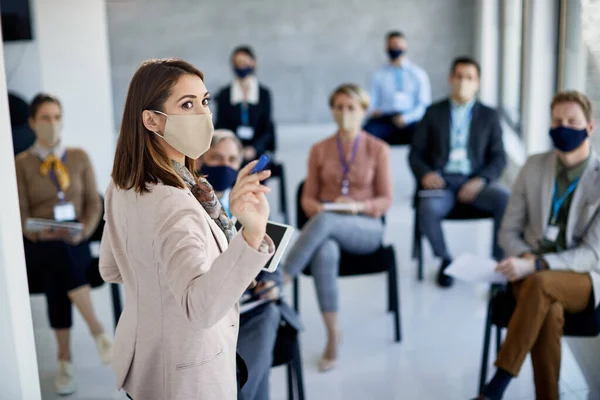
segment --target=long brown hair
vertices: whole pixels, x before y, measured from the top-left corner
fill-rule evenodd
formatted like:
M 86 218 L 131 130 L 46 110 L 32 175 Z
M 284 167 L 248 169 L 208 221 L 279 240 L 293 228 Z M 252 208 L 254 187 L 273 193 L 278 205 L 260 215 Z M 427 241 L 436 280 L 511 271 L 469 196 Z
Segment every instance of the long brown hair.
M 112 173 L 113 181 L 118 188 L 128 190 L 133 188 L 137 192 L 142 194 L 149 191 L 148 184 L 162 183 L 169 186 L 183 188 L 184 184 L 172 167 L 170 161 L 159 143 L 160 137 L 146 129 L 142 120 L 142 111 L 147 110 L 153 110 L 164 111 L 163 106 L 171 94 L 173 86 L 177 83 L 180 77 L 188 74 L 197 76 L 204 80 L 204 74 L 189 63 L 179 59 L 156 59 L 146 61 L 139 67 L 133 77 L 128 90 Z M 186 157 L 185 164 L 188 169 L 195 176 L 193 160 Z

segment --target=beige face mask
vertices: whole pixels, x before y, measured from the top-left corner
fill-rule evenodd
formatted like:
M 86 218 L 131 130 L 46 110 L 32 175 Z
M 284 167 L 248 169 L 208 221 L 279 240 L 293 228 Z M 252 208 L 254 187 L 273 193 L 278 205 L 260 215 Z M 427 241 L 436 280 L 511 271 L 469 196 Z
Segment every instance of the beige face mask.
M 167 117 L 163 136 L 156 132 L 155 133 L 175 149 L 189 158 L 196 160 L 209 149 L 214 130 L 212 119 L 212 114 L 173 115 L 168 115 L 159 111 L 152 111 L 161 114 Z
M 53 147 L 59 142 L 62 129 L 62 123 L 58 122 L 54 123 L 41 122 L 35 124 L 34 131 L 38 139 L 42 145 L 49 147 Z
M 458 82 L 453 84 L 453 91 L 455 95 L 458 99 L 465 100 L 470 100 L 476 95 L 478 88 L 477 82 L 470 80 L 461 80 Z
M 342 112 L 334 111 L 334 118 L 340 130 L 347 132 L 353 132 L 359 128 L 362 121 L 362 117 L 359 113 L 353 112 Z

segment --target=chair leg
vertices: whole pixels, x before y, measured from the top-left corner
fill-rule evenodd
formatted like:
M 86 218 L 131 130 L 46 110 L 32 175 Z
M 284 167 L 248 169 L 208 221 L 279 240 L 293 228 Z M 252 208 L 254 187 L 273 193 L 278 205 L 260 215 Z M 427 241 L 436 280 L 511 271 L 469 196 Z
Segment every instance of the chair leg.
M 401 340 L 400 306 L 399 301 L 398 281 L 397 268 L 395 262 L 390 268 L 388 276 L 390 291 L 390 296 L 391 306 L 394 316 L 395 342 L 400 342 Z
M 298 400 L 305 400 L 304 387 L 303 376 L 302 359 L 301 357 L 299 341 L 297 341 L 295 348 L 293 360 L 294 368 L 296 376 L 295 378 L 296 384 L 296 391 L 298 396 Z
M 114 323 L 115 331 L 122 311 L 122 306 L 119 285 L 112 282 L 111 287 L 111 296 L 112 300 L 113 312 Z
M 482 393 L 486 383 L 487 379 L 487 373 L 489 358 L 489 348 L 491 335 L 492 325 L 492 305 L 491 300 L 489 301 L 485 325 L 484 340 L 483 344 L 482 357 L 478 390 L 478 394 Z
M 280 208 L 283 218 L 284 223 L 289 225 L 290 221 L 287 205 L 287 197 L 286 184 L 285 173 L 283 165 L 280 165 Z
M 294 276 L 292 286 L 293 284 L 293 301 L 294 309 L 298 314 L 299 312 L 299 278 Z
M 295 392 L 294 388 L 295 384 L 294 379 L 294 367 L 295 367 L 292 362 L 287 365 L 287 376 L 288 400 L 293 400 L 295 399 L 294 392 Z
M 421 237 L 419 236 L 417 240 L 418 240 L 418 248 L 417 252 L 418 252 L 417 256 L 418 270 L 418 279 L 419 281 L 423 281 L 424 276 L 423 265 L 423 253 L 422 248 Z
M 388 312 L 393 312 L 395 309 L 394 305 L 393 292 L 394 288 L 393 287 L 393 273 L 391 269 L 391 267 L 388 271 L 387 281 L 388 309 L 387 307 Z
M 502 329 L 500 326 L 496 326 L 496 354 L 498 354 L 500 350 L 502 343 Z
M 417 260 L 418 281 L 423 281 L 423 260 L 422 239 L 422 235 L 418 223 L 419 217 L 417 211 L 415 210 L 414 226 L 413 237 L 413 259 Z

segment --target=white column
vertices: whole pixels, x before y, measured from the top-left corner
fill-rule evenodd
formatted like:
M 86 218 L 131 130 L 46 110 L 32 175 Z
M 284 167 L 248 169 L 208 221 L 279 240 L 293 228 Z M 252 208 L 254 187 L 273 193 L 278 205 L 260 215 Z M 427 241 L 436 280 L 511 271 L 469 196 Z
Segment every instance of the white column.
M 563 1 L 565 8 L 565 21 L 566 25 L 565 34 L 565 39 L 564 56 L 562 72 L 562 79 L 563 87 L 559 89 L 584 91 L 587 74 L 586 64 L 587 60 L 585 45 L 583 37 L 582 9 L 582 5 L 580 0 Z
M 501 32 L 503 37 L 501 39 L 501 69 L 499 77 L 500 87 L 501 101 L 503 108 L 508 114 L 513 121 L 518 121 L 520 112 L 521 89 L 522 39 L 522 22 L 523 0 L 503 0 L 501 10 L 502 15 L 501 22 Z
M 105 0 L 32 0 L 32 5 L 35 12 L 35 39 L 38 43 L 41 83 L 43 90 L 57 95 L 63 104 L 64 118 L 64 138 L 67 145 L 80 146 L 88 152 L 94 165 L 100 191 L 104 191 L 110 179 L 114 153 L 114 127 L 107 29 Z
M 477 0 L 475 10 L 475 56 L 479 60 L 482 72 L 481 77 L 481 87 L 479 95 L 480 99 L 486 104 L 494 106 L 498 106 L 499 56 L 500 52 L 499 45 L 499 0 Z
M 0 185 L 2 192 L 0 199 L 0 395 L 1 399 L 22 400 L 37 400 L 41 398 L 36 355 L 23 246 L 11 133 L 4 62 L 4 52 L 0 49 L 0 171 Z
M 557 48 L 559 31 L 558 20 L 558 4 L 556 0 L 526 0 L 524 43 L 525 48 L 524 55 L 523 101 L 522 132 L 528 154 L 546 151 L 551 147 L 548 133 L 550 122 L 550 106 L 551 100 L 556 90 L 557 58 Z

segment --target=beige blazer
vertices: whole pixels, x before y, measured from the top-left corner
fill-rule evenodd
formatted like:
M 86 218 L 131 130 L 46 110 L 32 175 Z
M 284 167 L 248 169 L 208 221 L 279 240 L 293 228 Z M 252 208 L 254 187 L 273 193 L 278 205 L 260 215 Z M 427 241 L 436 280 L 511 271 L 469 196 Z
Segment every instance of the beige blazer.
M 554 151 L 531 156 L 521 170 L 513 189 L 504 217 L 499 238 L 507 256 L 515 256 L 537 249 L 542 240 L 548 225 L 555 181 L 557 156 Z M 559 253 L 549 254 L 543 256 L 552 270 L 568 270 L 591 273 L 596 307 L 600 301 L 600 159 L 594 151 L 590 160 L 573 195 L 570 207 L 566 233 L 567 250 Z
M 236 346 L 239 322 L 238 299 L 273 254 L 259 253 L 247 245 L 240 233 L 228 245 L 225 236 L 189 191 L 162 185 L 153 186 L 148 194 L 140 195 L 131 190 L 118 190 L 111 181 L 106 193 L 106 221 L 100 255 L 100 272 L 105 281 L 123 283 L 125 290 L 125 306 L 116 330 L 113 363 L 118 388 L 122 388 L 137 400 L 233 400 L 237 398 L 236 369 Z

